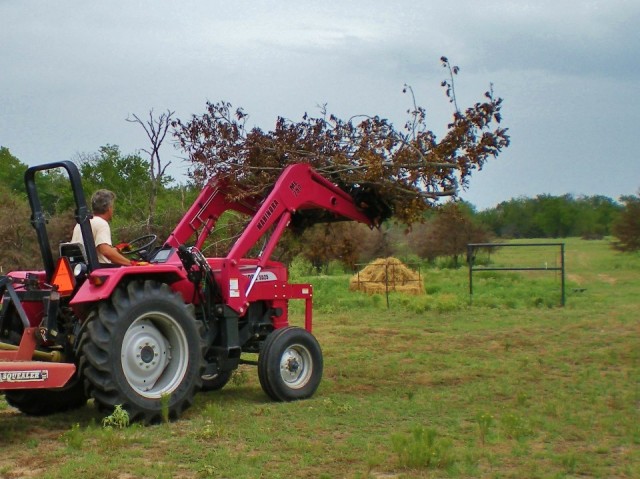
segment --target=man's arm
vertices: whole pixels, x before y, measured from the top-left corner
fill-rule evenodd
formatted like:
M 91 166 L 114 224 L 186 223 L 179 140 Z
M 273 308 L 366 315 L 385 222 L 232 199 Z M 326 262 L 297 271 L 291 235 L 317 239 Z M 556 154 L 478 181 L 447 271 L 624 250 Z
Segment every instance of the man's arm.
M 97 251 L 105 257 L 110 261 L 115 264 L 127 266 L 132 265 L 131 260 L 121 254 L 118 249 L 106 243 L 103 243 L 97 246 Z

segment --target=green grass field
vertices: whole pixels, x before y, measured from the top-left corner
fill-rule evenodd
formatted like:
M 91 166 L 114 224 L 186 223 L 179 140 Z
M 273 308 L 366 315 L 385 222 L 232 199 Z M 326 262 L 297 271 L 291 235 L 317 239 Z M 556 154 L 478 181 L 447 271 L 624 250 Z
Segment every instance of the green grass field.
M 427 294 L 422 297 L 391 296 L 388 310 L 385 298 L 348 292 L 348 275 L 294 278 L 315 284 L 315 333 L 324 349 L 325 375 L 317 394 L 310 400 L 284 404 L 270 402 L 260 388 L 255 369 L 244 365 L 224 391 L 198 395 L 196 405 L 177 422 L 150 427 L 102 428 L 102 417 L 93 407 L 45 418 L 27 418 L 0 401 L 1 444 L 0 477 L 66 478 L 365 478 L 480 477 L 499 478 L 640 477 L 640 322 L 639 318 L 640 256 L 613 252 L 606 241 L 566 240 L 567 302 L 563 309 L 559 304 L 559 276 L 555 273 L 486 272 L 474 274 L 474 301 L 469 305 L 468 270 L 422 269 Z M 520 254 L 509 263 L 528 266 L 557 260 L 536 249 L 517 248 Z M 497 252 L 491 262 L 508 261 Z M 301 304 L 292 308 L 300 320 Z

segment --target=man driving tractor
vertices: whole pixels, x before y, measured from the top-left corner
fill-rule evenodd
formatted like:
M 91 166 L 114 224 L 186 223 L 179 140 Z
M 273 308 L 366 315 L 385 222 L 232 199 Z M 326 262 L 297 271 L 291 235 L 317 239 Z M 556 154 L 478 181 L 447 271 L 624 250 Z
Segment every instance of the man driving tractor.
M 113 218 L 116 195 L 113 192 L 105 189 L 99 189 L 92 195 L 91 202 L 93 217 L 90 221 L 92 231 L 98 255 L 99 262 L 108 264 L 111 263 L 128 266 L 134 264 L 134 262 L 121 254 L 121 248 L 127 246 L 126 244 L 118 245 L 120 248 L 112 246 L 111 232 L 109 222 Z M 82 236 L 79 224 L 75 225 L 71 241 L 73 243 L 83 243 Z

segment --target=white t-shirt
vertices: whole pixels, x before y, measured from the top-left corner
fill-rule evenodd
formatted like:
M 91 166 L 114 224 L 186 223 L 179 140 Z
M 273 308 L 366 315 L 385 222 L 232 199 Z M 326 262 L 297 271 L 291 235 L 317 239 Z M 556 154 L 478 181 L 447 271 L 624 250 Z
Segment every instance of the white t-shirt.
M 90 221 L 92 232 L 94 238 L 95 246 L 97 247 L 101 244 L 106 244 L 110 246 L 112 245 L 111 235 L 109 223 L 104 219 L 95 215 Z M 77 223 L 73 231 L 71 242 L 76 243 L 83 243 L 80 227 Z M 98 252 L 98 259 L 99 263 L 112 263 L 106 257 Z

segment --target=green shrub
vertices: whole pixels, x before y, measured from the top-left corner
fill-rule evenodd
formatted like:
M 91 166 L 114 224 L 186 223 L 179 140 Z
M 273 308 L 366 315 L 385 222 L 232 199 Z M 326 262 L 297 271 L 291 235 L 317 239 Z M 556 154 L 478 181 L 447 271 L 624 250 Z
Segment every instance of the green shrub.
M 310 276 L 313 272 L 313 267 L 310 261 L 303 256 L 298 254 L 291 262 L 289 266 L 289 274 L 290 278 L 299 278 L 303 276 Z
M 425 291 L 427 295 L 434 295 L 441 291 L 441 285 L 430 284 L 425 286 Z
M 339 275 L 347 273 L 343 264 L 343 263 L 337 260 L 331 260 L 327 268 L 327 274 L 330 275 Z

